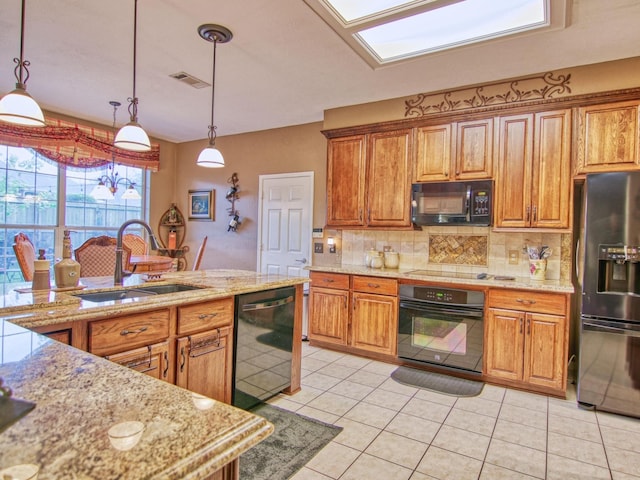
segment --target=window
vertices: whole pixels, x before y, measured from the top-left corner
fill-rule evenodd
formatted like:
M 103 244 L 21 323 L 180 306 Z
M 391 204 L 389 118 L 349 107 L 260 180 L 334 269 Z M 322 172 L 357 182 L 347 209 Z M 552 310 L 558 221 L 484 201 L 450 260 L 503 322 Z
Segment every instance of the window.
M 357 1 L 351 0 L 304 0 L 308 5 L 319 15 L 372 67 L 462 46 L 549 27 L 558 28 L 564 27 L 568 0 L 424 0 L 420 1 L 386 0 Z
M 2 249 L 0 259 L 0 282 L 6 290 L 23 279 L 12 248 L 14 237 L 18 232 L 24 232 L 34 244 L 36 250 L 44 249 L 46 257 L 53 264 L 55 259 L 61 256 L 63 229 L 72 230 L 71 236 L 73 248 L 79 247 L 87 238 L 100 235 L 115 236 L 120 225 L 130 218 L 143 219 L 147 218 L 144 197 L 140 200 L 121 199 L 126 186 L 120 181 L 114 200 L 96 200 L 90 195 L 100 176 L 110 174 L 109 167 L 94 169 L 75 168 L 58 164 L 31 149 L 0 145 L 0 245 Z M 115 170 L 120 178 L 125 178 L 135 183 L 137 188 L 145 192 L 146 174 L 143 169 L 116 165 Z M 136 231 L 136 225 L 132 225 L 126 232 L 143 234 L 141 230 Z

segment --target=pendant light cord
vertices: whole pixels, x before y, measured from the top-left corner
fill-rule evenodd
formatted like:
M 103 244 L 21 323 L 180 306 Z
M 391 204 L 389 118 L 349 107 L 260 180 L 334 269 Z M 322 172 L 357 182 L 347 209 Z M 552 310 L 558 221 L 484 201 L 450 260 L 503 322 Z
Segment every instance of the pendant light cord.
M 138 1 L 134 0 L 134 33 L 133 38 L 134 42 L 133 53 L 133 93 L 132 98 L 128 99 L 130 103 L 128 108 L 130 116 L 130 120 L 133 122 L 137 122 L 137 106 L 138 100 L 136 96 L 136 76 L 137 54 L 137 5 Z
M 215 146 L 216 132 L 216 127 L 214 123 L 214 115 L 215 93 L 215 84 L 216 62 L 216 52 L 217 48 L 218 38 L 217 34 L 214 34 L 213 37 L 213 58 L 212 81 L 212 90 L 211 113 L 211 122 L 209 128 L 209 143 L 211 146 Z
M 21 26 L 20 49 L 20 58 L 14 58 L 14 62 L 17 63 L 14 73 L 18 83 L 17 87 L 24 89 L 27 81 L 29 77 L 29 73 L 27 68 L 30 64 L 30 62 L 24 60 L 24 41 L 25 19 L 25 6 L 26 0 L 22 0 L 21 13 Z M 26 71 L 26 76 L 23 80 L 23 71 Z

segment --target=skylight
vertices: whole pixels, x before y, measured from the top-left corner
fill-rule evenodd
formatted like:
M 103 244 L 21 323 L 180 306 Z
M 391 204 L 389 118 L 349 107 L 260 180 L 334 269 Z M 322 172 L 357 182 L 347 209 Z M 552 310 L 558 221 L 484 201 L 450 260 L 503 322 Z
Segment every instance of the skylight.
M 556 26 L 564 26 L 567 0 L 366 0 L 305 0 L 327 23 L 373 67 L 408 58 L 547 27 L 553 25 L 552 9 L 560 11 L 556 16 Z

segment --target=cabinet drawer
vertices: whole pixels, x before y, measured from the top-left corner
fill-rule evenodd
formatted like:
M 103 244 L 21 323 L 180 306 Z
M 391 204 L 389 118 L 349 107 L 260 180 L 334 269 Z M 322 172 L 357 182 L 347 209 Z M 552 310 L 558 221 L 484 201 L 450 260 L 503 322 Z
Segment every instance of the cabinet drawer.
M 352 279 L 353 284 L 352 287 L 353 291 L 378 294 L 391 295 L 397 295 L 397 280 L 388 278 L 360 276 L 353 276 Z
M 349 276 L 345 274 L 341 274 L 321 272 L 311 272 L 310 275 L 311 285 L 314 287 L 322 287 L 346 290 L 350 289 L 349 288 Z
M 491 307 L 526 311 L 562 315 L 566 315 L 566 296 L 562 294 L 558 294 L 528 291 L 524 290 L 511 290 L 493 289 L 489 291 L 488 302 L 488 306 Z
M 135 349 L 124 352 L 106 356 L 105 358 L 113 362 L 161 380 L 167 380 L 169 369 L 169 341 L 164 342 Z
M 166 309 L 133 315 L 129 315 L 106 320 L 89 322 L 89 352 L 101 356 L 123 351 L 163 341 L 169 337 L 170 311 Z
M 180 335 L 186 335 L 213 328 L 224 327 L 233 323 L 234 305 L 233 297 L 219 300 L 178 307 L 178 322 L 177 333 Z

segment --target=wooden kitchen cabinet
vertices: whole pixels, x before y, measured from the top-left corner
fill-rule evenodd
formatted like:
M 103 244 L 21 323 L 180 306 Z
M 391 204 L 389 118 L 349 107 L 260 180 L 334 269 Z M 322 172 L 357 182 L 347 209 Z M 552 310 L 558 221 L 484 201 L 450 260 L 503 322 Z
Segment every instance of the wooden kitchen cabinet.
M 603 172 L 636 170 L 640 169 L 640 101 L 635 100 L 582 107 L 577 109 L 577 149 L 575 173 L 580 174 Z
M 572 198 L 570 157 L 571 123 L 570 109 L 563 110 L 499 117 L 499 143 L 496 175 L 494 225 L 498 228 L 524 228 L 569 229 L 571 222 L 571 202 Z
M 485 363 L 484 372 L 488 379 L 509 385 L 551 393 L 564 395 L 566 390 L 568 334 L 568 300 L 567 295 L 536 292 L 494 289 L 489 291 L 485 331 Z
M 307 335 L 310 341 L 319 341 L 336 345 L 347 345 L 348 339 L 349 307 L 349 275 L 317 272 L 310 272 L 311 283 L 309 301 L 309 322 Z
M 154 378 L 165 381 L 170 381 L 169 341 L 163 342 L 147 346 L 116 354 L 105 356 L 105 358 L 113 362 L 146 374 Z
M 331 138 L 328 143 L 327 186 L 327 227 L 410 227 L 410 166 L 412 129 L 403 129 L 389 132 L 381 132 L 345 137 Z
M 438 181 L 487 179 L 492 177 L 494 132 L 494 118 L 421 127 L 415 128 L 415 158 L 413 178 L 414 182 L 427 182 Z
M 317 272 L 311 272 L 311 282 L 309 312 L 309 326 L 308 337 L 310 341 L 329 347 L 341 347 L 355 353 L 372 353 L 395 357 L 397 349 L 397 317 L 398 311 L 397 280 L 385 278 Z
M 393 356 L 397 355 L 397 332 L 398 328 L 397 321 L 398 310 L 397 281 L 393 279 L 386 279 L 375 277 L 352 276 L 352 307 L 350 345 L 361 350 Z
M 233 359 L 233 329 L 230 325 L 210 331 L 183 337 L 177 339 L 177 356 L 176 385 L 207 397 L 227 403 L 231 403 L 233 387 L 232 383 Z

